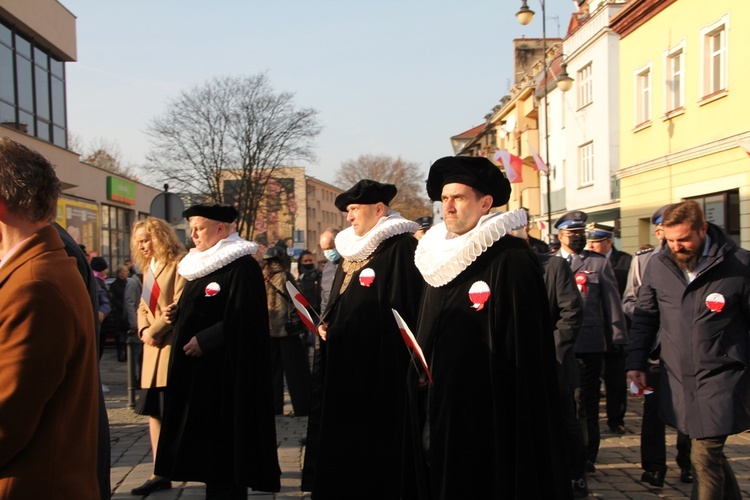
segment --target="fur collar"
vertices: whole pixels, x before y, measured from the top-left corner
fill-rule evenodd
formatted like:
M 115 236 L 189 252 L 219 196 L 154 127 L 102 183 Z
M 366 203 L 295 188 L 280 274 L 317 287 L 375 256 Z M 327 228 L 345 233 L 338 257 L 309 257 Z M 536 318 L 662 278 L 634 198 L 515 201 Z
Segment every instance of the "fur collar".
M 233 233 L 226 238 L 221 240 L 212 247 L 202 252 L 194 248 L 182 259 L 178 265 L 178 273 L 188 281 L 192 281 L 205 276 L 246 255 L 252 255 L 256 253 L 258 248 L 258 244 L 242 239 L 237 233 Z
M 435 287 L 443 286 L 453 280 L 471 264 L 494 243 L 514 230 L 525 226 L 527 222 L 525 210 L 518 209 L 510 212 L 489 214 L 481 218 L 475 228 L 460 236 L 448 232 L 444 222 L 439 223 L 428 230 L 419 242 L 415 255 L 415 264 L 427 283 Z
M 346 260 L 350 262 L 359 262 L 369 257 L 378 247 L 382 242 L 391 237 L 404 233 L 413 233 L 419 228 L 418 224 L 403 217 L 397 212 L 391 211 L 387 216 L 380 219 L 372 229 L 362 236 L 356 236 L 352 227 L 350 227 L 340 232 L 335 239 L 335 246 L 340 255 Z

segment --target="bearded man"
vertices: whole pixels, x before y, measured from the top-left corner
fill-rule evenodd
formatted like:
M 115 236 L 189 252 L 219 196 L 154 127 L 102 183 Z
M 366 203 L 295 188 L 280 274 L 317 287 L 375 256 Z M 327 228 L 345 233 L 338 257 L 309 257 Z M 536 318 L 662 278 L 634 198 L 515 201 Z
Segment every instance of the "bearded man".
M 640 388 L 647 387 L 648 357 L 658 333 L 660 345 L 660 414 L 665 423 L 690 436 L 692 448 L 691 457 L 694 478 L 692 499 L 741 499 L 741 493 L 732 469 L 723 452 L 727 436 L 750 429 L 750 371 L 746 368 L 750 355 L 750 252 L 740 248 L 720 227 L 706 222 L 701 206 L 693 200 L 668 206 L 663 215 L 664 240 L 659 253 L 649 260 L 634 309 L 627 365 L 629 378 Z

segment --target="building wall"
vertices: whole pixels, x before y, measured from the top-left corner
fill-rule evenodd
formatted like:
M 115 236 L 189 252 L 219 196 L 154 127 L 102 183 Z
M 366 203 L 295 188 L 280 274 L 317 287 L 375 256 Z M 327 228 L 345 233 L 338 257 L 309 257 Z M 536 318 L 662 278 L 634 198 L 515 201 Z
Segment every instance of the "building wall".
M 334 205 L 334 199 L 344 191 L 312 177 L 306 177 L 307 201 L 307 229 L 305 237 L 305 248 L 314 253 L 316 261 L 324 260 L 323 252 L 319 245 L 319 239 L 322 232 L 331 227 L 341 230 L 349 226 L 344 212 L 340 212 Z
M 737 141 L 750 138 L 750 128 L 744 110 L 750 109 L 750 67 L 746 62 L 745 52 L 750 43 L 750 3 L 722 0 L 706 3 L 699 0 L 679 0 L 654 15 L 636 29 L 622 38 L 620 43 L 621 129 L 621 168 L 618 174 L 620 178 L 623 246 L 632 250 L 649 240 L 648 218 L 660 205 L 681 201 L 687 198 L 735 190 L 739 191 L 739 216 L 740 234 L 737 238 L 743 247 L 750 248 L 750 160 Z M 705 69 L 701 31 L 722 19 L 726 19 L 728 47 L 726 90 L 705 98 L 702 86 Z M 684 105 L 682 109 L 666 115 L 666 53 L 681 44 L 683 48 Z M 640 126 L 636 125 L 636 74 L 649 64 L 651 75 L 651 121 Z

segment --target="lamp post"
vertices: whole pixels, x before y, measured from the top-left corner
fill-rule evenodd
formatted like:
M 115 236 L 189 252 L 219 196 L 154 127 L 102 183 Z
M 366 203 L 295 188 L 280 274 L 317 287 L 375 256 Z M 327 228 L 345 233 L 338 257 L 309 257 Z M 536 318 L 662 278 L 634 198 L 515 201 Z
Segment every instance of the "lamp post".
M 551 180 L 550 176 L 551 172 L 549 149 L 549 131 L 547 75 L 550 69 L 550 63 L 564 54 L 559 54 L 549 61 L 547 59 L 547 49 L 545 0 L 539 0 L 542 12 L 543 75 L 542 81 L 544 86 L 544 117 L 545 139 L 545 155 L 548 167 L 546 178 L 547 217 L 548 233 L 548 240 L 552 233 L 551 206 Z M 573 80 L 567 73 L 567 64 L 562 62 L 562 73 L 555 80 L 557 87 L 563 92 L 567 92 L 572 86 Z M 535 13 L 527 6 L 527 0 L 522 0 L 522 5 L 516 16 L 520 24 L 527 25 L 531 22 Z

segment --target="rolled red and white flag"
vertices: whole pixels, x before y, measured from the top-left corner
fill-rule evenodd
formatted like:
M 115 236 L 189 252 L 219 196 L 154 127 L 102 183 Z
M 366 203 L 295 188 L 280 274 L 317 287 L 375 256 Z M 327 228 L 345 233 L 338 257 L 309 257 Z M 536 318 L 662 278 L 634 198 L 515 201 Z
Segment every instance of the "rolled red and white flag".
M 391 309 L 395 318 L 405 344 L 416 353 L 420 361 L 431 384 L 434 384 L 422 350 L 408 326 L 398 312 L 394 309 Z
M 306 307 L 310 307 L 309 303 L 298 289 L 293 285 L 291 281 L 286 281 L 286 287 L 299 316 L 301 320 L 310 330 L 318 335 L 317 328 Z

